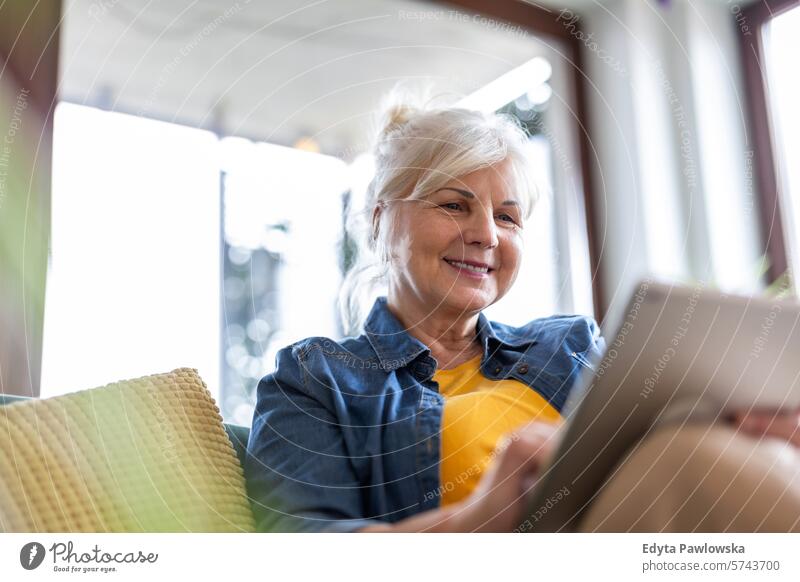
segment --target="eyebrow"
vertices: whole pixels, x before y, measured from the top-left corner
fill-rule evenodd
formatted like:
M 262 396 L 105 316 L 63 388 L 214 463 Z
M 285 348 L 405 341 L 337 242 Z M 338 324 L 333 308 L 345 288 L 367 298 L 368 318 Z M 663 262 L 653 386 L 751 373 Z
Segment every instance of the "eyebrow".
M 476 197 L 475 194 L 467 190 L 451 187 L 444 187 L 435 191 L 433 194 L 437 193 L 443 190 L 450 190 L 456 192 L 464 197 L 469 199 L 473 199 Z M 517 201 L 508 199 L 502 202 L 501 205 L 506 205 L 519 206 L 519 203 Z

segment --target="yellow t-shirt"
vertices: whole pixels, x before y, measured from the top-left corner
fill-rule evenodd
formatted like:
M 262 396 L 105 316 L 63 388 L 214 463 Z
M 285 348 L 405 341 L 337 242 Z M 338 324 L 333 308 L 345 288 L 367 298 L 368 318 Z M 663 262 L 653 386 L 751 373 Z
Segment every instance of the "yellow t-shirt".
M 486 378 L 480 371 L 481 356 L 479 356 L 452 369 L 436 371 L 433 378 L 439 385 L 439 391 L 445 398 L 441 430 L 440 488 L 442 506 L 456 502 L 468 496 L 476 487 L 484 470 L 491 464 L 498 441 L 507 433 L 533 420 L 556 421 L 561 417 L 558 411 L 543 397 L 532 388 L 517 380 L 509 379 L 494 381 Z

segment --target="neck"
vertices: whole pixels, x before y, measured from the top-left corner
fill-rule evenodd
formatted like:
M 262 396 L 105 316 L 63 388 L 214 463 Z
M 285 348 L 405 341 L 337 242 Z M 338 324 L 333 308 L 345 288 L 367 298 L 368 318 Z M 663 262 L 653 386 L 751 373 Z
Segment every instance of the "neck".
M 444 307 L 432 311 L 429 306 L 413 300 L 399 300 L 396 294 L 390 292 L 387 301 L 387 306 L 391 312 L 411 335 L 429 347 L 440 368 L 450 369 L 483 353 L 478 338 L 477 333 L 478 311 L 459 314 L 448 313 Z

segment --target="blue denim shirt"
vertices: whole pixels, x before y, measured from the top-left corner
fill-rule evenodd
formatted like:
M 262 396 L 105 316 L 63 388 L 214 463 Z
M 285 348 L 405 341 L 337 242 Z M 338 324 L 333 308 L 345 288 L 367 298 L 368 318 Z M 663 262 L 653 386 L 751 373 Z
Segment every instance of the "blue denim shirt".
M 439 506 L 440 430 L 444 401 L 433 378 L 437 364 L 428 347 L 409 334 L 389 310 L 384 296 L 376 300 L 361 336 L 337 341 L 324 337 L 310 337 L 282 349 L 277 356 L 277 369 L 260 381 L 245 467 L 247 483 L 259 531 L 352 531 L 377 522 L 394 522 Z M 476 332 L 483 350 L 481 373 L 490 380 L 513 378 L 533 387 L 560 412 L 579 373 L 604 351 L 604 341 L 594 320 L 586 316 L 560 315 L 537 319 L 519 328 L 490 321 L 480 313 Z

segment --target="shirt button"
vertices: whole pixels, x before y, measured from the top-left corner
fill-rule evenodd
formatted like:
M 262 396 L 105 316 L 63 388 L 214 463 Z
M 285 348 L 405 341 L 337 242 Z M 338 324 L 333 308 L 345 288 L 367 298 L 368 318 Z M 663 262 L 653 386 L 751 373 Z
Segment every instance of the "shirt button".
M 502 368 L 498 366 L 494 368 L 494 372 L 495 374 L 499 374 L 501 372 Z
M 529 368 L 527 365 L 523 364 L 518 369 L 518 370 L 520 374 L 525 374 L 528 372 Z

